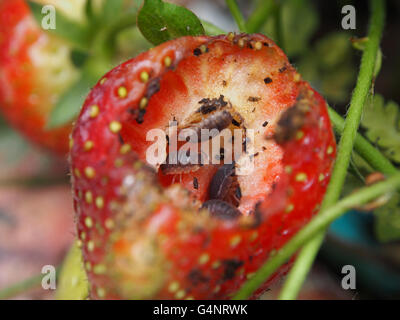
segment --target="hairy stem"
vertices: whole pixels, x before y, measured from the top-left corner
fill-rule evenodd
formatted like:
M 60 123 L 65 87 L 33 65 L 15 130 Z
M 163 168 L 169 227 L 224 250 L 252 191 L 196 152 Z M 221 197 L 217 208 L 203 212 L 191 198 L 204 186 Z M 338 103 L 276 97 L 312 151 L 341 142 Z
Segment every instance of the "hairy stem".
M 343 129 L 343 133 L 338 146 L 338 151 L 335 165 L 332 173 L 331 180 L 324 199 L 321 206 L 321 211 L 328 207 L 332 206 L 339 199 L 345 180 L 360 121 L 364 105 L 368 96 L 372 81 L 375 68 L 376 59 L 383 30 L 385 14 L 385 4 L 383 0 L 370 0 L 371 17 L 368 38 L 369 38 L 362 56 L 360 70 L 357 81 Z M 295 299 L 306 276 L 324 239 L 324 231 L 318 234 L 308 243 L 302 248 L 284 285 L 279 299 Z
M 239 292 L 235 295 L 233 299 L 238 300 L 249 298 L 256 289 L 268 278 L 275 272 L 277 268 L 283 264 L 304 244 L 325 229 L 328 225 L 347 211 L 355 206 L 367 203 L 382 195 L 392 192 L 400 186 L 400 173 L 397 173 L 385 181 L 363 188 L 349 196 L 343 199 L 334 205 L 324 209 L 316 216 L 302 229 L 291 238 L 275 255 L 271 256 L 265 264 L 258 270 L 254 276 L 243 285 Z

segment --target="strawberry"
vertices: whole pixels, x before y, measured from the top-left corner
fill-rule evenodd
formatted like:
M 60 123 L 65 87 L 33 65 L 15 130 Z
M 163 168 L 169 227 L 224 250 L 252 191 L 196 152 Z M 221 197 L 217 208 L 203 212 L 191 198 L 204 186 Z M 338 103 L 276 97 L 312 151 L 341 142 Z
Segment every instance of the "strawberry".
M 68 44 L 57 38 L 47 33 L 35 22 L 25 1 L 19 0 L 12 1 L 0 0 L 0 108 L 6 120 L 32 141 L 59 154 L 66 154 L 68 150 L 68 136 L 71 128 L 70 124 L 59 128 L 47 130 L 45 126 L 49 115 L 55 103 L 61 94 L 74 82 L 78 75 L 77 71 L 70 60 L 70 48 Z
M 81 244 L 91 290 L 90 297 L 96 299 L 228 299 L 258 268 L 317 212 L 327 186 L 336 151 L 334 139 L 324 99 L 305 82 L 290 64 L 281 49 L 271 40 L 260 34 L 229 34 L 225 36 L 209 37 L 184 37 L 164 43 L 118 66 L 103 77 L 87 97 L 73 131 L 70 154 L 73 192 L 78 236 Z M 254 160 L 254 171 L 248 175 L 236 175 L 236 164 L 205 165 L 192 168 L 188 166 L 149 165 L 146 161 L 146 152 L 153 142 L 145 140 L 148 131 L 155 128 L 165 130 L 171 120 L 176 120 L 179 128 L 192 127 L 244 128 L 254 130 L 254 138 L 247 141 L 245 156 Z M 258 296 L 280 275 L 289 270 L 288 262 L 253 295 Z

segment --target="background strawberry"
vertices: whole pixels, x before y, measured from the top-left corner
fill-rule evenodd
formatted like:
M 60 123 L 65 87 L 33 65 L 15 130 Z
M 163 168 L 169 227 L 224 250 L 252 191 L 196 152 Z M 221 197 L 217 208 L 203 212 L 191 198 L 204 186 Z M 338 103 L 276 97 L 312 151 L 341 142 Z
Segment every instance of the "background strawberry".
M 68 137 L 70 129 L 70 124 L 60 128 L 49 130 L 45 128 L 48 117 L 57 100 L 78 77 L 78 71 L 73 65 L 70 59 L 71 48 L 67 43 L 54 36 L 43 31 L 34 20 L 26 3 L 21 0 L 11 1 L 1 0 L 0 5 L 0 20 L 2 26 L 0 30 L 0 107 L 6 119 L 32 141 L 61 154 L 65 154 L 68 149 Z M 78 1 L 71 1 L 71 10 L 78 10 Z
M 29 2 L 21 0 L 12 1 L 0 0 L 0 7 L 0 97 L 0 108 L 6 120 L 30 140 L 61 155 L 65 155 L 68 150 L 68 136 L 71 129 L 71 122 L 76 115 L 90 86 L 94 84 L 101 74 L 145 45 L 143 39 L 136 42 L 134 47 L 119 43 L 136 40 L 135 34 L 120 32 L 129 28 L 135 21 L 136 4 L 130 1 L 125 1 L 122 7 L 107 7 L 110 1 L 94 1 L 89 3 L 84 0 L 75 0 L 67 2 L 53 1 L 35 1 Z M 98 20 L 102 18 L 105 23 L 103 30 L 122 17 L 124 14 L 132 20 L 128 25 L 110 33 L 108 38 L 104 39 L 107 43 L 107 48 L 95 37 L 103 32 Z M 56 12 L 56 30 L 44 30 L 41 26 L 41 19 L 46 16 L 41 12 L 42 5 L 54 5 Z M 103 9 L 114 12 L 113 16 L 104 16 Z M 85 9 L 90 12 L 85 15 Z M 108 45 L 115 46 L 110 49 Z M 122 37 L 117 37 L 122 33 Z
M 105 75 L 93 89 L 86 100 L 73 132 L 71 156 L 71 167 L 78 236 L 83 247 L 85 266 L 89 277 L 92 298 L 171 298 L 176 299 L 227 298 L 258 269 L 261 264 L 295 232 L 308 221 L 317 210 L 328 182 L 335 153 L 335 144 L 324 101 L 300 76 L 290 65 L 284 53 L 269 39 L 261 35 L 229 35 L 216 37 L 185 37 L 165 43 L 124 63 Z M 241 213 L 240 218 L 225 220 L 211 217 L 207 210 L 199 210 L 201 203 L 208 199 L 207 191 L 215 171 L 215 167 L 205 166 L 201 170 L 180 175 L 181 186 L 174 185 L 145 163 L 146 151 L 151 142 L 146 141 L 146 133 L 153 128 L 165 129 L 173 118 L 183 124 L 199 107 L 199 100 L 218 98 L 221 94 L 242 117 L 247 128 L 255 130 L 255 172 L 251 175 L 238 177 L 241 195 L 237 206 Z M 260 288 L 260 292 L 271 283 L 271 279 Z M 198 187 L 194 187 L 194 178 L 198 179 Z M 277 275 L 287 270 L 287 264 Z

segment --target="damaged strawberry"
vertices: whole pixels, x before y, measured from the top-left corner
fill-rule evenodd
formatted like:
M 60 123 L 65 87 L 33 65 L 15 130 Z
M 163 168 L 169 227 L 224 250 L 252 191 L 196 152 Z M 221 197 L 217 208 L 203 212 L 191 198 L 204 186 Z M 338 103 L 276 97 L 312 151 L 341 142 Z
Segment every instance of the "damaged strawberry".
M 102 78 L 87 97 L 72 134 L 71 167 L 78 236 L 80 240 L 93 299 L 228 299 L 278 249 L 317 212 L 328 184 L 336 150 L 334 139 L 324 99 L 306 83 L 289 63 L 284 53 L 274 42 L 262 35 L 230 34 L 225 36 L 209 37 L 184 37 L 164 43 L 115 68 Z M 224 144 L 218 150 L 218 163 L 165 162 L 155 165 L 147 162 L 147 154 L 153 143 L 146 134 L 156 128 L 166 133 L 166 160 L 176 157 L 167 147 L 174 141 L 169 134 L 170 121 L 174 123 L 177 132 L 189 131 L 187 138 L 195 145 L 211 144 L 223 133 L 244 132 L 239 154 Z M 254 294 L 256 298 L 278 277 L 290 268 L 289 262 L 283 267 Z M 253 166 L 250 174 L 239 173 L 242 159 L 251 160 Z M 202 137 L 203 129 L 216 130 L 216 135 Z M 238 142 L 234 133 L 229 141 Z M 202 160 L 203 153 L 194 156 Z

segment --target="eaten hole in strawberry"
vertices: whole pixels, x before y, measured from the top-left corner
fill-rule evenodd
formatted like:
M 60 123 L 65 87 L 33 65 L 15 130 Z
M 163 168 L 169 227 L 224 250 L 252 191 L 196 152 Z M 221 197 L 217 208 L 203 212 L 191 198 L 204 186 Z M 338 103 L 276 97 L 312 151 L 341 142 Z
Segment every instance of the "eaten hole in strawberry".
M 269 39 L 261 35 L 229 35 L 214 37 L 185 37 L 167 42 L 113 69 L 99 82 L 88 96 L 74 129 L 71 156 L 72 179 L 77 220 L 77 231 L 83 244 L 84 259 L 92 265 L 105 264 L 102 275 L 87 269 L 93 298 L 227 298 L 264 263 L 271 253 L 282 245 L 315 214 L 325 192 L 335 155 L 335 145 L 324 99 L 304 81 L 290 64 L 282 51 Z M 148 156 L 157 141 L 166 153 L 160 162 L 148 162 Z M 203 139 L 201 129 L 217 130 Z M 203 281 L 193 281 L 193 273 L 200 274 Z M 206 146 L 214 152 L 204 154 L 200 146 Z M 260 289 L 259 293 L 272 282 L 270 278 Z M 284 273 L 290 265 L 285 265 L 277 274 Z M 92 143 L 90 149 L 85 148 L 89 139 Z M 93 116 L 93 105 L 99 111 Z M 160 135 L 149 135 L 155 129 Z M 170 163 L 170 158 L 183 161 Z M 181 132 L 184 139 L 175 139 Z M 168 149 L 175 142 L 177 148 Z M 192 158 L 201 163 L 191 163 Z
M 192 196 L 200 200 L 207 200 L 218 199 L 225 202 L 225 209 L 229 203 L 235 207 L 239 205 L 240 199 L 237 195 L 240 188 L 235 171 L 235 159 L 239 159 L 245 151 L 246 140 L 243 119 L 225 99 L 222 94 L 218 98 L 204 98 L 199 101 L 200 107 L 189 118 L 183 120 L 184 125 L 177 126 L 179 131 L 173 136 L 168 135 L 167 148 L 169 150 L 171 139 L 176 139 L 180 132 L 187 131 L 185 142 L 189 143 L 195 150 L 191 155 L 191 149 L 184 150 L 185 144 L 181 143 L 174 152 L 175 157 L 167 150 L 166 163 L 161 164 L 159 168 L 161 181 L 167 186 L 176 182 L 182 183 L 183 179 L 197 179 L 193 185 Z M 203 181 L 203 186 L 199 186 L 198 179 L 193 176 L 203 165 L 205 169 L 216 173 L 207 181 Z M 234 147 L 234 136 L 240 136 L 239 144 L 239 148 Z M 233 130 L 240 131 L 239 134 L 233 134 Z M 221 130 L 225 130 L 225 135 L 221 134 Z M 219 207 L 214 207 L 214 211 Z

